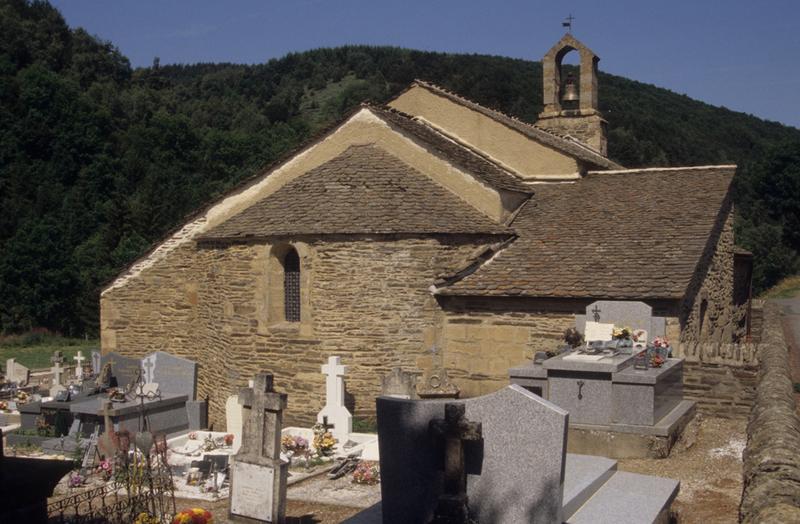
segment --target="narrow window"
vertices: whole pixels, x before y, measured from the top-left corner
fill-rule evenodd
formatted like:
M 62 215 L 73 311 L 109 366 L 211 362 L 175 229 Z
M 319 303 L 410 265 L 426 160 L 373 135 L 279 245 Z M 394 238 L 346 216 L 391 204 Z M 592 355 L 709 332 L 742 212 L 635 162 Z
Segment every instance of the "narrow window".
M 296 250 L 290 249 L 284 258 L 283 264 L 284 268 L 284 304 L 285 320 L 291 322 L 300 322 L 300 262 L 298 254 Z
M 707 299 L 703 299 L 701 303 L 699 314 L 699 323 L 698 336 L 699 340 L 703 341 L 707 333 L 703 332 L 705 327 L 707 330 L 707 315 L 708 303 Z

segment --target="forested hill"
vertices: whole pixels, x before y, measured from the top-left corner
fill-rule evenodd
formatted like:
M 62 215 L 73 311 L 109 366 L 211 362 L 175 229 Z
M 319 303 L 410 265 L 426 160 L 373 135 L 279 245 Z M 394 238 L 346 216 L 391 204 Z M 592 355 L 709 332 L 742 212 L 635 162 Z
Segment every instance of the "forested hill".
M 533 122 L 541 108 L 541 64 L 534 62 L 491 56 L 442 54 L 393 48 L 354 46 L 297 53 L 259 65 L 207 64 L 153 67 L 134 70 L 113 44 L 97 40 L 80 29 L 70 29 L 56 9 L 46 3 L 0 0 L 0 334 L 42 326 L 68 334 L 97 333 L 99 288 L 193 210 L 293 148 L 363 100 L 385 101 L 417 78 L 427 79 L 483 104 Z M 626 167 L 737 162 L 738 243 L 756 253 L 756 286 L 762 289 L 796 268 L 800 246 L 800 130 L 708 105 L 669 91 L 616 76 L 600 74 L 600 106 L 609 122 L 609 154 Z

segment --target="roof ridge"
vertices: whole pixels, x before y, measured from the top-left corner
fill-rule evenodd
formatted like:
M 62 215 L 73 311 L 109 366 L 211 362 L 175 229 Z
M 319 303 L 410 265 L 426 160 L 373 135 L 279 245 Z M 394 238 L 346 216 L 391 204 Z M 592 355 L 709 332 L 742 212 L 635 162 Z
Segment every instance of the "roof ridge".
M 399 110 L 390 106 L 384 106 L 377 109 L 384 110 L 403 117 L 413 122 L 426 128 L 459 147 L 467 151 L 473 155 L 493 165 L 510 176 L 518 180 L 519 176 L 513 172 L 508 168 L 472 146 L 451 136 L 425 119 Z M 376 109 L 374 106 L 369 108 Z M 520 182 L 525 183 L 521 179 Z
M 399 132 L 411 139 L 421 141 L 423 147 L 433 149 L 430 153 L 456 166 L 461 170 L 492 188 L 530 194 L 531 190 L 517 175 L 500 165 L 485 157 L 473 148 L 461 143 L 415 116 L 403 112 L 390 107 L 384 107 L 371 104 L 362 104 L 363 108 L 373 112 L 377 117 L 382 118 Z M 461 152 L 465 152 L 469 159 L 457 157 Z M 447 152 L 447 148 L 455 148 L 458 152 L 452 150 Z M 482 163 L 485 167 L 476 166 L 476 163 Z
M 738 164 L 719 164 L 717 165 L 683 166 L 658 167 L 638 168 L 607 170 L 591 170 L 587 172 L 587 175 L 606 175 L 623 174 L 640 173 L 657 172 L 680 171 L 699 171 L 708 170 L 731 169 L 738 169 Z
M 587 161 L 599 165 L 604 165 L 618 169 L 622 167 L 600 153 L 590 146 L 570 135 L 562 135 L 541 127 L 533 123 L 528 122 L 499 110 L 481 104 L 438 85 L 421 79 L 415 79 L 411 84 L 420 86 L 442 94 L 466 106 L 474 106 L 484 111 L 509 120 L 514 124 L 521 126 L 535 133 L 539 134 L 540 138 L 549 137 L 565 142 L 569 145 L 580 148 L 594 158 L 583 158 Z M 551 143 L 550 145 L 557 147 L 556 145 Z

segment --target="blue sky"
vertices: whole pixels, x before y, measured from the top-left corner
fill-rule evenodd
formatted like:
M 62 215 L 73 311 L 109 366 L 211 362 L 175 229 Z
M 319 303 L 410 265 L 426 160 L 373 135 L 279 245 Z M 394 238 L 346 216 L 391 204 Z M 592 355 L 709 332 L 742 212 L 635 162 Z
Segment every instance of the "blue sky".
M 800 1 L 796 0 L 636 0 L 575 1 L 507 0 L 370 0 L 196 0 L 192 1 L 154 0 L 53 0 L 71 26 L 79 26 L 117 45 L 135 66 L 148 66 L 157 55 L 163 64 L 209 62 L 259 63 L 292 51 L 347 44 L 393 45 L 426 50 L 491 54 L 538 60 L 563 33 L 560 21 L 571 12 L 575 17 L 574 34 L 601 56 L 600 70 L 667 88 L 707 102 L 800 127 L 800 69 L 796 66 L 800 52 Z

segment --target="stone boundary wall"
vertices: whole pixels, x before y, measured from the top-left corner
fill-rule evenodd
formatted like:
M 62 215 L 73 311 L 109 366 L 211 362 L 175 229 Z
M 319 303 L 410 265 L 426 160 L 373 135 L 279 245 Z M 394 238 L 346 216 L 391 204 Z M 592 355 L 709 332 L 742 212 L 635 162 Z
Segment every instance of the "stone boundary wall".
M 747 442 L 743 455 L 743 493 L 739 511 L 739 521 L 749 523 L 800 522 L 800 419 L 797 414 L 787 344 L 783 336 L 779 306 L 775 304 L 767 304 L 764 311 L 764 327 L 759 354 L 760 370 L 754 405 L 747 425 Z
M 725 344 L 711 341 L 682 343 L 678 350 L 678 355 L 686 358 L 684 365 L 684 395 L 687 399 L 694 400 L 701 412 L 714 416 L 737 418 L 746 418 L 752 410 L 755 400 L 760 366 L 758 359 L 760 344 L 752 342 L 746 342 Z M 753 301 L 752 309 L 753 315 L 763 316 L 763 301 Z M 760 340 L 761 323 L 753 333 L 752 340 Z
M 684 361 L 684 398 L 697 402 L 697 408 L 700 412 L 713 416 L 728 418 L 746 418 L 752 409 L 756 396 L 756 388 L 758 376 L 758 367 L 754 365 L 742 365 L 738 366 L 724 363 L 696 362 Z

